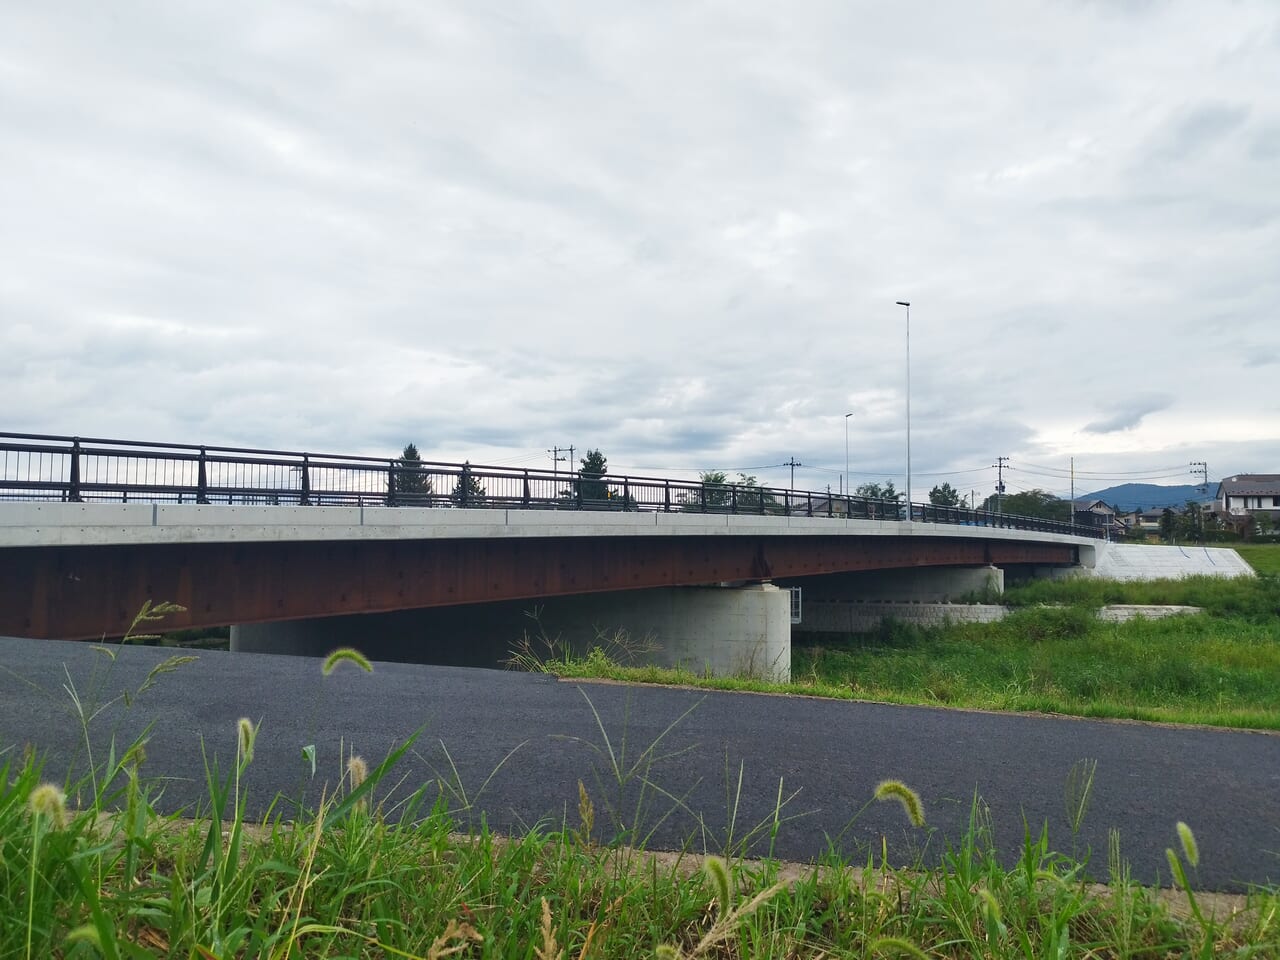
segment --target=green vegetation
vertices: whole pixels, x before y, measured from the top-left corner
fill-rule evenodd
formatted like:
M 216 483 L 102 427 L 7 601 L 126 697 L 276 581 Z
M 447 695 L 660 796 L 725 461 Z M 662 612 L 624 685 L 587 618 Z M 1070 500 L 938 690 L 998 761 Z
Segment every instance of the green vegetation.
M 1072 506 L 1070 501 L 1062 499 L 1046 491 L 1037 488 L 1003 496 L 991 495 L 985 499 L 981 508 L 993 512 L 1001 512 L 1010 516 L 1033 517 L 1066 522 L 1072 520 Z
M 1280 576 L 1280 544 L 1238 544 L 1233 547 L 1246 562 L 1250 564 L 1257 573 L 1275 576 Z
M 410 442 L 404 448 L 400 458 L 396 461 L 397 467 L 393 472 L 394 490 L 397 496 L 404 497 L 407 502 L 413 502 L 417 499 L 424 499 L 434 491 L 431 479 L 423 470 L 422 462 L 418 449 L 414 443 Z
M 1255 623 L 1269 623 L 1274 627 L 1280 625 L 1280 579 L 1271 576 L 1224 578 L 1199 576 L 1173 580 L 1120 582 L 1084 577 L 1056 581 L 1040 580 L 1009 588 L 1003 600 L 1011 606 L 1022 607 L 1046 604 L 1067 604 L 1093 610 L 1107 604 L 1153 604 L 1187 605 L 1201 607 L 1218 628 L 1229 628 L 1234 618 L 1244 618 Z
M 864 483 L 858 486 L 854 492 L 856 496 L 869 499 L 893 501 L 901 499 L 905 494 L 896 491 L 893 481 L 887 479 L 883 484 L 872 482 Z
M 1206 898 L 1193 887 L 1201 852 L 1187 823 L 1167 825 L 1174 898 L 1135 883 L 1113 831 L 1104 862 L 1091 868 L 1108 886 L 1087 883 L 1084 861 L 1051 850 L 1046 831 L 1029 825 L 1019 859 L 1011 869 L 997 853 L 990 815 L 975 798 L 966 835 L 943 853 L 940 866 L 889 863 L 878 839 L 852 860 L 839 852 L 841 839 L 871 802 L 896 802 L 927 845 L 927 809 L 907 784 L 883 781 L 870 798 L 852 798 L 848 822 L 817 861 L 804 867 L 742 858 L 751 843 L 771 845 L 797 814 L 779 782 L 772 812 L 752 826 L 737 823 L 742 786 L 726 795 L 728 835 L 702 827 L 673 855 L 646 852 L 644 826 L 682 802 L 649 781 L 666 732 L 637 755 L 624 751 L 625 731 L 605 731 L 589 747 L 599 762 L 577 786 L 576 817 L 501 839 L 479 823 L 461 783 L 402 784 L 396 768 L 417 734 L 373 767 L 351 754 L 318 810 L 298 810 L 281 798 L 262 822 L 247 818 L 247 782 L 259 729 L 243 717 L 205 752 L 234 758 L 227 770 L 209 759 L 204 801 L 185 818 L 159 815 L 155 805 L 164 783 L 148 780 L 144 738 L 103 758 L 87 753 L 88 773 L 76 781 L 48 782 L 34 754 L 0 747 L 0 957 L 154 958 L 453 957 L 587 958 L 912 957 L 1064 958 L 1263 957 L 1280 953 L 1280 892 L 1271 887 L 1233 898 Z M 1092 792 L 1094 765 L 1085 762 L 1072 771 L 1065 793 L 1067 821 L 1077 835 Z M 180 658 L 161 664 L 138 690 L 116 695 L 139 710 L 148 687 L 182 663 Z M 349 648 L 330 655 L 322 670 L 374 668 Z M 69 676 L 67 688 L 86 734 L 96 714 Z M 172 606 L 161 604 L 139 618 L 152 621 Z M 634 808 L 610 801 L 610 796 L 633 798 Z
M 935 486 L 929 492 L 929 503 L 937 506 L 959 506 L 962 502 L 960 494 L 949 483 L 945 482 Z
M 475 506 L 482 505 L 487 495 L 485 488 L 479 479 L 472 472 L 470 463 L 466 460 L 454 489 L 450 495 L 450 499 L 459 506 Z
M 1103 624 L 1083 607 L 1021 609 L 997 624 L 962 624 L 933 630 L 888 622 L 877 635 L 833 644 L 802 646 L 793 651 L 793 675 L 820 685 L 846 684 L 851 696 L 863 699 L 1205 724 L 1220 726 L 1280 729 L 1280 648 L 1273 624 L 1255 623 L 1244 617 L 1221 621 L 1207 615 Z
M 603 479 L 607 474 L 607 459 L 599 449 L 590 449 L 580 460 L 579 479 L 576 483 L 576 495 L 583 500 L 603 500 L 609 496 L 608 484 Z
M 559 653 L 534 666 L 561 675 L 892 702 L 1133 719 L 1261 729 L 1280 729 L 1280 578 L 1262 576 L 1258 578 L 1189 578 L 1184 580 L 1124 583 L 1083 578 L 1060 581 L 1038 581 L 1009 590 L 1005 600 L 1016 609 L 1003 622 L 927 628 L 889 621 L 872 634 L 801 636 L 792 650 L 792 683 L 781 684 L 743 677 L 708 677 L 692 671 L 628 665 L 610 649 L 597 649 L 580 660 Z M 1096 619 L 1097 607 L 1112 603 L 1192 605 L 1205 609 L 1198 615 L 1108 623 Z
M 1107 887 L 1086 884 L 1081 862 L 1050 850 L 1044 833 L 1029 832 L 1017 867 L 1001 865 L 981 803 L 975 803 L 970 831 L 937 869 L 883 863 L 872 853 L 854 864 L 831 852 L 807 868 L 692 852 L 667 856 L 595 843 L 589 836 L 595 803 L 582 788 L 576 825 L 503 839 L 484 828 L 464 835 L 443 799 L 419 790 L 398 804 L 373 805 L 402 749 L 360 781 L 353 762 L 325 808 L 287 824 L 279 815 L 261 823 L 247 823 L 236 781 L 253 761 L 242 743 L 231 776 L 210 778 L 209 809 L 190 820 L 159 816 L 152 807 L 153 793 L 134 762 L 117 769 L 119 788 L 81 811 L 71 811 L 61 787 L 41 782 L 35 762 L 0 765 L 0 955 L 7 957 L 205 958 L 400 957 L 601 957 L 966 957 L 1157 958 L 1171 956 L 1275 956 L 1280 944 L 1275 918 L 1280 896 L 1273 888 L 1209 907 L 1193 891 L 1195 839 L 1185 824 L 1170 825 L 1170 864 L 1182 896 L 1176 901 L 1133 882 L 1113 835 Z

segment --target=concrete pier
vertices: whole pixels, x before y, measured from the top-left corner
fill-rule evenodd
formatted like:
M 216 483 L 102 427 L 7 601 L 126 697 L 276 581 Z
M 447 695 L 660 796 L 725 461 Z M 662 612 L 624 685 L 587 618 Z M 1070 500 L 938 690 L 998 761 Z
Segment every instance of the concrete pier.
M 231 650 L 322 656 L 337 646 L 353 646 L 375 659 L 494 667 L 507 660 L 526 638 L 536 653 L 547 653 L 545 639 L 582 657 L 598 646 L 612 658 L 633 663 L 685 668 L 713 675 L 748 675 L 783 681 L 790 678 L 791 630 L 788 592 L 768 583 L 742 586 L 676 587 L 549 598 L 543 601 L 514 601 L 359 615 L 292 620 L 232 626 Z

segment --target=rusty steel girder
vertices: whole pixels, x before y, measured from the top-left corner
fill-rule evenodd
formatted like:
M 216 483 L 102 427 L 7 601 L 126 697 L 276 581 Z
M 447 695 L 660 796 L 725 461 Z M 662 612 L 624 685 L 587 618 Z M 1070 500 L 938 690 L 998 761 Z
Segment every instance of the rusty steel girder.
M 781 578 L 904 567 L 1075 563 L 1077 549 L 1069 544 L 959 538 L 682 536 L 670 537 L 527 538 L 25 547 L 0 550 L 0 634 L 47 638 L 90 639 L 124 634 L 144 601 L 175 601 L 187 609 L 166 619 L 165 630 L 630 589 Z

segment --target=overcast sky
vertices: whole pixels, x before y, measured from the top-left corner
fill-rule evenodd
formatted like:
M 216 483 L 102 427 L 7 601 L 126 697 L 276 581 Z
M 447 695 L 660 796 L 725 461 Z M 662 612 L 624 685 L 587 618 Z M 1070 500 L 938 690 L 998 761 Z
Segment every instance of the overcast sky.
M 1280 470 L 1280 4 L 1158 0 L 907 2 L 296 2 L 0 2 L 0 430 L 390 455 L 413 440 L 426 458 L 550 467 L 552 446 L 600 447 L 614 473 L 661 475 L 716 468 L 786 484 L 794 456 L 797 487 L 840 489 L 847 427 L 853 483 L 904 477 L 906 452 L 906 300 L 910 301 L 911 446 L 915 500 L 940 481 L 990 494 L 998 455 L 1010 457 L 1009 491 L 1041 486 L 1066 496 L 1074 456 L 1077 493 L 1131 479 L 1189 483 L 1188 461 L 1207 460 L 1211 475 Z

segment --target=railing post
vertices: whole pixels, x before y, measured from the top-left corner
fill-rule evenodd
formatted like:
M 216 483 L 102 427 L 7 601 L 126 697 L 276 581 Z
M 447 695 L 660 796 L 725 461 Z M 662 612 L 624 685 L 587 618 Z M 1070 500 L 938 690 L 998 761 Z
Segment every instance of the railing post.
M 705 514 L 707 511 L 706 483 L 704 482 L 700 488 L 701 512 Z
M 523 470 L 523 504 L 526 508 L 530 506 L 531 500 L 531 493 L 528 469 Z
M 623 505 L 624 512 L 631 509 L 631 501 L 629 491 L 629 478 L 624 476 Z
M 301 476 L 300 505 L 310 505 L 311 499 L 310 494 L 311 492 L 309 474 L 309 455 L 304 452 L 301 470 Z
M 197 504 L 208 504 L 208 487 L 206 465 L 206 448 L 201 445 L 198 463 L 197 492 Z
M 464 508 L 468 506 L 470 498 L 471 467 L 469 461 L 465 461 L 461 473 L 459 489 L 459 504 Z
M 387 487 L 387 506 L 394 507 L 398 505 L 397 477 L 396 460 L 393 459 L 388 461 Z
M 80 473 L 80 442 L 78 437 L 73 439 L 67 495 L 68 502 L 82 502 L 80 487 L 81 482 Z
M 670 485 L 670 480 L 664 480 L 664 512 L 671 512 Z
M 813 517 L 812 496 L 811 492 L 806 492 L 806 517 Z
M 731 513 L 736 515 L 738 511 L 737 510 L 738 503 L 737 498 L 737 484 L 731 484 Z

